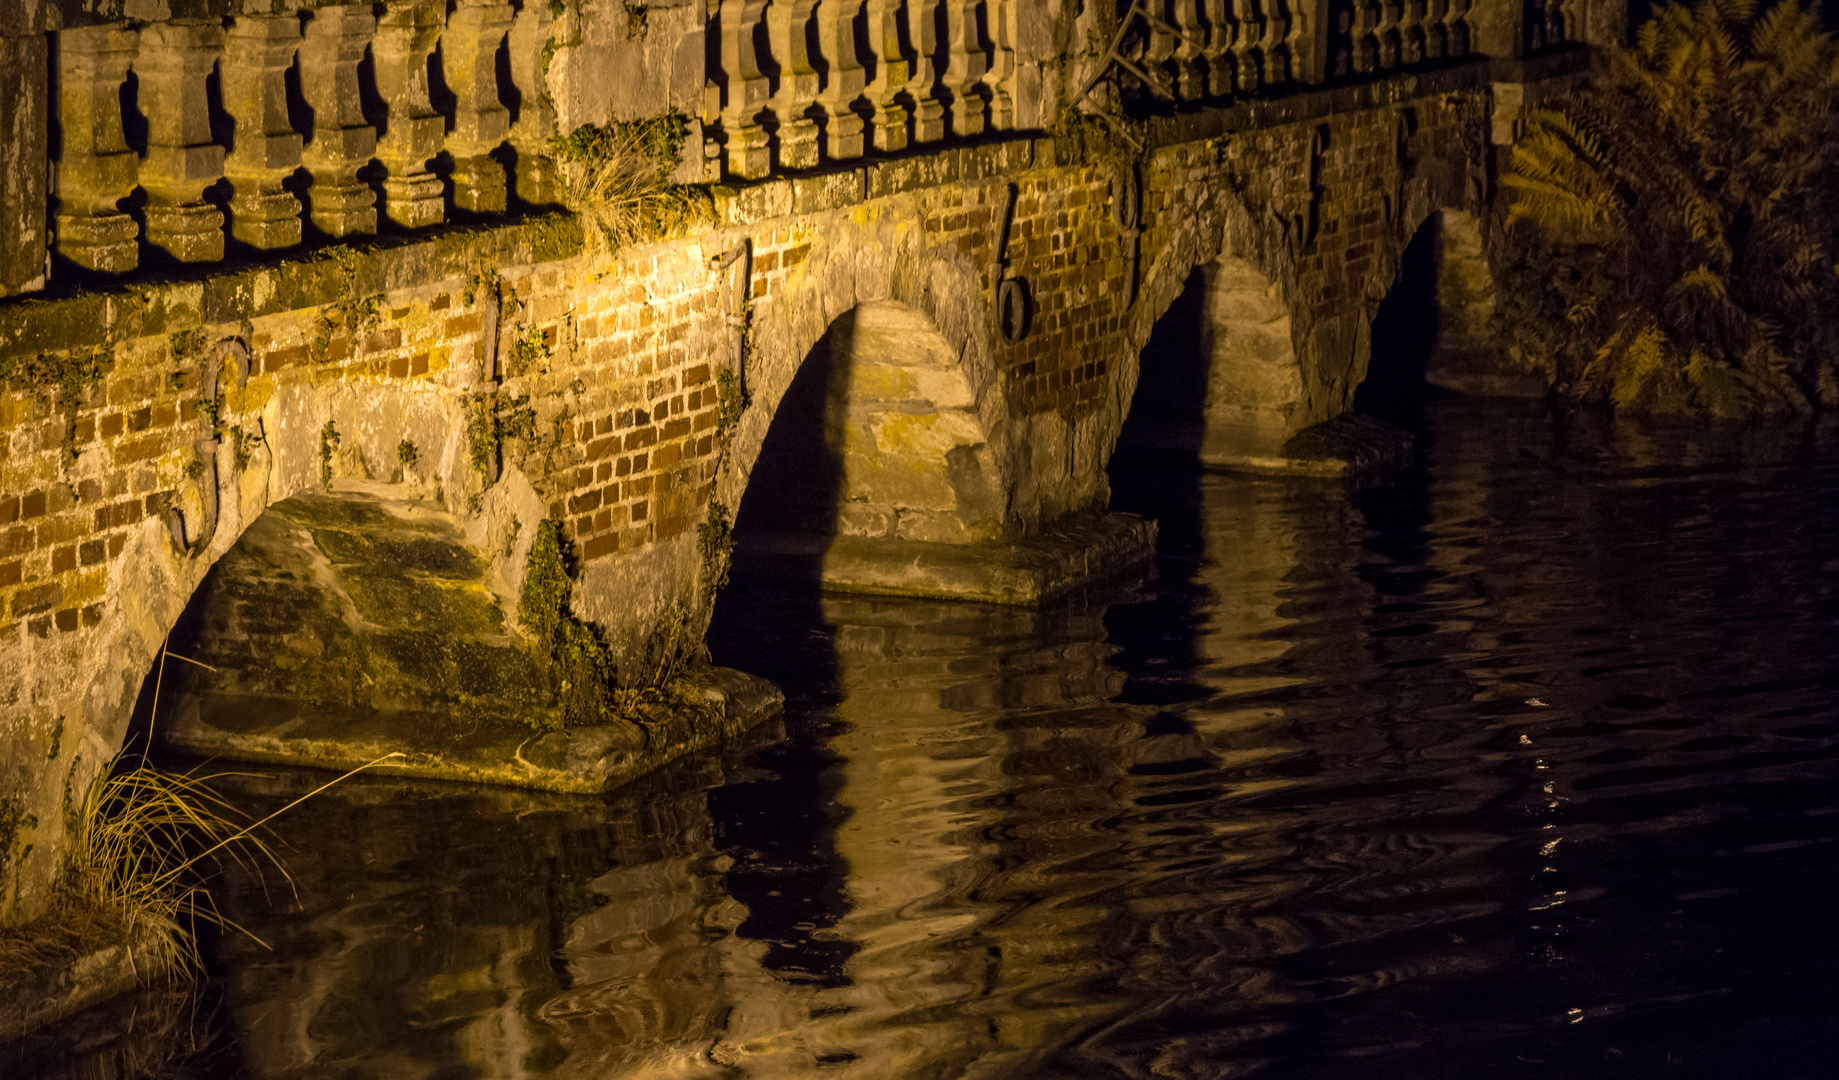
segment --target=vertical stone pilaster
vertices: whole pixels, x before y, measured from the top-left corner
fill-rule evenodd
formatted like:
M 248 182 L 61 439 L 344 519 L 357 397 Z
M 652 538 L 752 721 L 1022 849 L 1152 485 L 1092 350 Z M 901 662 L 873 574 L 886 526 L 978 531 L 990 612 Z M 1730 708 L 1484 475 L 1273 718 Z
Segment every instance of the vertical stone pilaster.
M 865 88 L 865 96 L 874 108 L 869 134 L 873 148 L 884 153 L 904 151 L 909 143 L 909 111 L 901 99 L 911 78 L 911 59 L 902 49 L 904 12 L 902 0 L 866 0 L 869 44 L 874 56 L 874 78 Z
M 391 221 L 410 229 L 439 224 L 445 217 L 444 183 L 427 169 L 428 161 L 441 151 L 445 135 L 445 121 L 431 106 L 428 73 L 429 59 L 441 37 L 443 6 L 436 0 L 391 0 L 378 23 L 371 49 L 378 92 L 384 104 L 376 155 L 386 168 L 383 186 L 383 212 Z
M 139 79 L 139 100 L 148 121 L 148 148 L 140 170 L 140 182 L 148 196 L 145 212 L 147 241 L 185 262 L 215 261 L 224 258 L 224 213 L 203 201 L 203 190 L 224 177 L 225 150 L 213 141 L 205 83 L 223 53 L 224 31 L 219 24 L 203 22 L 152 23 L 143 30 L 133 68 Z
M 477 213 L 503 212 L 507 205 L 507 188 L 504 168 L 490 153 L 504 143 L 510 132 L 510 113 L 498 94 L 496 55 L 512 26 L 514 14 L 509 4 L 475 0 L 462 0 L 461 6 L 451 14 L 441 41 L 442 73 L 456 100 L 453 130 L 447 135 L 447 146 L 454 159 L 454 199 L 457 207 Z
M 42 32 L 30 34 L 28 26 L 19 28 L 28 31 L 14 36 L 0 32 L 0 64 L 4 65 L 8 76 L 0 81 L 0 298 L 40 290 L 45 285 L 47 256 L 48 137 L 52 105 L 49 99 L 48 40 Z
M 866 87 L 866 72 L 857 51 L 854 24 L 863 7 L 864 0 L 819 0 L 815 15 L 821 49 L 827 68 L 822 95 L 822 107 L 824 115 L 823 153 L 830 161 L 861 157 L 866 148 L 866 125 L 862 116 L 854 110 Z
M 517 14 L 508 37 L 512 79 L 521 97 L 518 117 L 508 137 L 516 152 L 514 197 L 528 205 L 552 205 L 560 202 L 561 194 L 557 173 L 548 153 L 548 141 L 557 134 L 557 112 L 543 73 L 542 54 L 554 28 L 554 16 L 546 4 L 527 4 Z
M 230 203 L 231 233 L 235 239 L 261 249 L 279 249 L 297 244 L 302 240 L 301 203 L 281 185 L 302 164 L 302 136 L 292 129 L 286 99 L 285 72 L 292 65 L 301 40 L 299 20 L 292 16 L 273 17 L 238 17 L 226 33 L 221 82 L 224 109 L 234 118 L 234 136 L 224 167 L 233 189 Z
M 911 63 L 911 74 L 906 90 L 912 102 L 913 127 L 911 135 L 914 142 L 923 143 L 938 141 L 946 133 L 944 104 L 938 98 L 940 77 L 938 58 L 941 45 L 937 35 L 937 14 L 941 0 L 907 0 L 905 8 L 908 20 L 908 38 L 914 51 Z
M 772 169 L 770 135 L 757 121 L 772 94 L 769 81 L 761 71 L 755 43 L 755 31 L 761 24 L 768 0 L 719 0 L 720 53 L 725 95 L 720 113 L 729 172 L 744 179 L 766 176 Z
M 57 165 L 56 249 L 77 265 L 108 273 L 126 273 L 137 268 L 139 225 L 118 206 L 136 187 L 140 159 L 126 144 L 119 94 L 139 45 L 139 33 L 119 26 L 97 26 L 58 32 L 55 42 L 61 151 Z
M 778 166 L 791 169 L 809 169 L 818 164 L 818 127 L 808 112 L 817 103 L 819 80 L 810 56 L 807 42 L 816 0 L 770 0 L 765 15 L 774 60 L 780 70 L 769 107 L 779 123 L 775 136 Z
M 971 137 L 982 133 L 986 125 L 987 102 L 981 95 L 981 81 L 988 69 L 988 55 L 984 48 L 981 24 L 982 0 L 945 0 L 948 34 L 946 45 L 946 66 L 941 82 L 949 102 L 949 125 L 952 134 L 959 137 Z
M 368 3 L 316 9 L 307 23 L 299 52 L 302 94 L 314 115 L 313 132 L 303 151 L 303 161 L 312 178 L 308 193 L 311 220 L 316 227 L 331 237 L 371 234 L 377 230 L 376 193 L 355 175 L 373 157 L 377 142 L 376 129 L 364 121 L 357 70 L 375 33 L 376 24 Z

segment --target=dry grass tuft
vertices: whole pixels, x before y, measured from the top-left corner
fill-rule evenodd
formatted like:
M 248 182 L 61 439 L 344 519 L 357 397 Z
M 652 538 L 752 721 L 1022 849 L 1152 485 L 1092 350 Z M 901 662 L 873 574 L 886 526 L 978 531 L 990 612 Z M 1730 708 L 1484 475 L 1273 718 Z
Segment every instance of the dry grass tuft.
M 706 189 L 672 181 L 688 131 L 687 121 L 674 112 L 647 120 L 583 126 L 566 137 L 553 140 L 550 148 L 564 182 L 564 204 L 580 216 L 588 250 L 613 252 L 631 244 L 668 237 L 712 221 L 712 203 Z

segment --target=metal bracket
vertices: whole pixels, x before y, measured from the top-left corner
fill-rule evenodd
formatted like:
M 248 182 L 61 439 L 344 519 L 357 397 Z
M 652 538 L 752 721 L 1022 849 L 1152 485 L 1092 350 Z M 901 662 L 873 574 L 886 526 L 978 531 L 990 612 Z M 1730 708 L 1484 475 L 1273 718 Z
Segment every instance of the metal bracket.
M 1139 285 L 1142 229 L 1141 224 L 1142 200 L 1140 181 L 1133 165 L 1121 165 L 1110 180 L 1110 198 L 1114 222 L 1125 242 L 1129 245 L 1130 269 L 1126 307 L 1135 304 Z
M 995 258 L 990 268 L 997 330 L 1008 344 L 1015 344 L 1026 338 L 1031 328 L 1032 305 L 1028 285 L 1025 279 L 1013 275 L 1007 251 L 1020 190 L 1012 182 L 1005 185 L 1005 204 L 998 228 Z
M 751 238 L 744 238 L 726 251 L 707 259 L 707 268 L 722 275 L 717 288 L 725 323 L 732 329 L 730 363 L 741 392 L 746 392 L 745 353 L 745 337 L 748 325 L 747 309 L 750 302 L 752 253 Z
M 1069 107 L 1076 106 L 1085 99 L 1100 81 L 1110 76 L 1115 84 L 1114 69 L 1120 68 L 1132 75 L 1156 96 L 1171 103 L 1177 101 L 1175 94 L 1161 79 L 1147 70 L 1123 52 L 1122 45 L 1133 25 L 1139 19 L 1151 30 L 1167 33 L 1203 48 L 1205 43 L 1144 9 L 1143 0 L 1134 0 L 1119 21 L 1118 27 L 1099 66 L 1073 98 Z M 1140 151 L 1142 147 L 1107 114 L 1100 113 L 1114 124 L 1126 140 Z

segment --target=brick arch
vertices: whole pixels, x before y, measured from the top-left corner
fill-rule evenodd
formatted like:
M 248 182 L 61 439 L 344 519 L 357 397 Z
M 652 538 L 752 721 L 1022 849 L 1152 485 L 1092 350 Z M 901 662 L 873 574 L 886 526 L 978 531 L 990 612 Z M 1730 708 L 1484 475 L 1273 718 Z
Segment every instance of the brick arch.
M 768 431 L 750 465 L 738 523 L 742 543 L 753 533 L 963 544 L 1000 539 L 1008 516 L 1009 498 L 976 394 L 956 352 L 926 314 L 897 300 L 871 300 L 842 313 L 815 344 L 776 403 Z
M 1200 448 L 1203 458 L 1230 461 L 1273 455 L 1284 439 L 1306 420 L 1309 390 L 1300 349 L 1302 336 L 1287 299 L 1294 286 L 1294 270 L 1282 226 L 1260 219 L 1233 193 L 1209 193 L 1191 213 L 1185 214 L 1147 269 L 1119 351 L 1111 407 L 1100 414 L 1106 428 L 1095 442 L 1101 451 L 1092 470 L 1102 476 L 1133 403 L 1141 377 L 1140 356 L 1155 329 L 1198 275 L 1205 318 L 1198 343 L 1207 369 L 1206 401 L 1201 411 L 1206 423 L 1206 441 Z
M 251 405 L 226 374 L 222 399 L 226 422 L 251 429 L 259 419 L 264 438 L 241 448 L 247 461 L 237 469 L 238 447 L 228 438 L 216 448 L 219 502 L 209 540 L 195 554 L 176 550 L 167 521 L 138 497 L 109 502 L 97 510 L 98 520 L 133 522 L 108 551 L 112 584 L 103 598 L 82 609 L 82 654 L 71 653 L 77 633 L 25 634 L 18 656 L 22 670 L 76 672 L 78 679 L 30 690 L 37 702 L 28 714 L 40 732 L 57 732 L 48 745 L 15 760 L 53 761 L 56 775 L 10 776 L 0 769 L 0 789 L 20 792 L 39 822 L 32 850 L 8 870 L 0 912 L 31 912 L 44 903 L 64 831 L 63 815 L 49 812 L 67 792 L 83 792 L 123 747 L 142 684 L 177 622 L 211 572 L 274 505 L 304 491 L 321 490 L 318 432 L 328 419 L 348 435 L 344 473 L 360 452 L 374 465 L 394 461 L 398 442 L 421 431 L 432 463 L 426 495 L 435 492 L 434 470 L 456 464 L 466 470 L 464 417 L 444 388 L 413 395 L 387 384 L 294 386 Z M 172 504 L 182 517 L 186 540 L 196 540 L 209 513 L 203 502 L 206 485 L 197 476 L 179 484 Z M 236 335 L 236 326 L 203 328 L 210 339 Z M 528 501 L 540 518 L 542 503 L 531 494 Z M 170 697 L 161 704 L 162 719 L 169 717 Z
M 745 368 L 750 404 L 733 436 L 724 469 L 715 482 L 715 497 L 729 507 L 739 507 L 785 397 L 808 361 L 844 344 L 837 401 L 858 406 L 852 445 L 857 478 L 893 469 L 928 475 L 929 505 L 905 504 L 909 524 L 878 534 L 875 521 L 889 524 L 897 518 L 864 509 L 851 531 L 856 535 L 899 535 L 953 542 L 995 537 L 1036 515 L 1015 483 L 1016 431 L 991 345 L 991 324 L 982 268 L 956 246 L 936 246 L 923 239 L 917 207 L 898 206 L 868 221 L 856 220 L 812 243 L 778 294 L 754 299 L 752 349 Z M 927 420 L 928 433 L 903 451 L 883 453 L 896 413 Z M 950 470 L 964 487 L 948 510 L 943 499 Z M 926 406 L 913 408 L 896 403 L 902 390 L 921 393 Z M 871 506 L 866 490 L 845 501 Z M 902 339 L 914 342 L 911 351 L 898 347 Z

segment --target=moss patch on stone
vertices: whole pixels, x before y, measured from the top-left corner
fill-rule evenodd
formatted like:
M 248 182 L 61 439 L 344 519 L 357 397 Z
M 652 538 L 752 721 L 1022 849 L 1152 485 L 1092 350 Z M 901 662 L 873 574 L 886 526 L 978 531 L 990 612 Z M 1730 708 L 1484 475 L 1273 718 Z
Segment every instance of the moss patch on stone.
M 36 816 L 26 811 L 20 800 L 9 798 L 0 798 L 0 880 L 4 880 L 18 847 L 19 833 L 35 828 L 39 822 Z
M 573 578 L 560 541 L 560 529 L 554 521 L 541 522 L 526 560 L 525 583 L 518 610 L 519 623 L 535 637 L 539 654 L 546 660 L 552 687 L 562 707 L 562 724 L 586 724 L 602 720 L 608 708 L 612 666 L 605 646 L 591 627 L 575 618 L 567 607 Z M 532 725 L 541 730 L 551 725 L 532 720 Z

